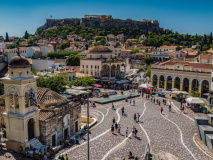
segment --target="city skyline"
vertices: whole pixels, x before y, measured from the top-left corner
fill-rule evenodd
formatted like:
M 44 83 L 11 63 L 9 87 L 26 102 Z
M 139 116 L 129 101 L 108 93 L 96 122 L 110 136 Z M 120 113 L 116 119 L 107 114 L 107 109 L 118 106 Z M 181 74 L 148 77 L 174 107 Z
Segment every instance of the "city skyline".
M 143 19 L 154 20 L 158 20 L 162 28 L 171 30 L 183 34 L 197 34 L 201 35 L 205 34 L 209 35 L 212 30 L 213 21 L 208 21 L 213 13 L 210 7 L 213 3 L 209 1 L 200 4 L 195 2 L 199 2 L 198 0 L 186 2 L 182 0 L 178 1 L 174 1 L 169 3 L 164 0 L 160 2 L 156 0 L 146 1 L 134 1 L 130 2 L 125 0 L 121 1 L 119 0 L 115 2 L 111 0 L 107 1 L 102 1 L 100 2 L 95 0 L 88 2 L 84 0 L 80 1 L 72 1 L 68 2 L 64 0 L 62 0 L 59 2 L 55 0 L 51 1 L 50 0 L 42 1 L 40 0 L 31 2 L 23 0 L 18 3 L 14 0 L 1 2 L 0 8 L 3 13 L 7 13 L 1 17 L 0 34 L 1 36 L 5 36 L 5 33 L 8 32 L 9 36 L 23 36 L 26 30 L 31 34 L 34 34 L 37 28 L 44 24 L 48 18 L 52 15 L 52 19 L 71 18 L 82 18 L 84 14 L 107 15 L 112 15 L 113 18 L 139 20 Z

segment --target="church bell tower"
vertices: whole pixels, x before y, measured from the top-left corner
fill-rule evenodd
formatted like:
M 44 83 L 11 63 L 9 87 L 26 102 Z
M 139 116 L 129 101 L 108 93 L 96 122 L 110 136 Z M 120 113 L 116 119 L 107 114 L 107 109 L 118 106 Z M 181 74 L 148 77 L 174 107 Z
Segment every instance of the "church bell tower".
M 28 141 L 34 138 L 38 138 L 40 134 L 39 129 L 39 110 L 36 103 L 37 91 L 36 77 L 31 75 L 31 67 L 29 61 L 18 53 L 18 56 L 13 57 L 9 63 L 8 68 L 9 66 L 8 76 L 0 79 L 4 81 L 5 103 L 5 113 L 3 113 L 4 117 L 6 121 L 6 126 L 7 140 L 6 145 L 7 149 L 10 149 L 19 152 L 19 148 L 21 145 L 24 149 Z

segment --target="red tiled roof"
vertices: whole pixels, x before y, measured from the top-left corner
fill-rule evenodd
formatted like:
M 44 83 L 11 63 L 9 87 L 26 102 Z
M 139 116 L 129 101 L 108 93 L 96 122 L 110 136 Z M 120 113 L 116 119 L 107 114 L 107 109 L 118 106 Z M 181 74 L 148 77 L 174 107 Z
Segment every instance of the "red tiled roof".
M 163 46 L 158 47 L 160 48 L 176 48 L 178 46 L 172 46 L 163 45 Z
M 137 51 L 136 56 L 140 56 L 138 55 L 143 56 L 144 56 L 144 53 L 138 52 Z

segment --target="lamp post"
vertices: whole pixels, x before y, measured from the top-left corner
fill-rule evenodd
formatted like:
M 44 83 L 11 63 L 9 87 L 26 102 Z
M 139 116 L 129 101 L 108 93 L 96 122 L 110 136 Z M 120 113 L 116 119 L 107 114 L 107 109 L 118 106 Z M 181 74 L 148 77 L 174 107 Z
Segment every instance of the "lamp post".
M 87 134 L 88 148 L 88 160 L 89 160 L 89 152 L 90 154 L 89 149 L 89 93 L 88 91 L 87 98 L 87 127 L 88 125 L 87 130 Z

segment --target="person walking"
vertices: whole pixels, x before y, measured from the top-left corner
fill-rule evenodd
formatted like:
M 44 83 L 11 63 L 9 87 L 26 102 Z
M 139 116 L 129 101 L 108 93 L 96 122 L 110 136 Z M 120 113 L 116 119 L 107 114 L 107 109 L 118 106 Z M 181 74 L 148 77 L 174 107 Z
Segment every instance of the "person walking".
M 134 120 L 136 123 L 136 113 L 134 113 Z
M 120 124 L 118 124 L 118 133 L 120 133 L 120 128 L 121 130 Z
M 148 93 L 148 101 L 150 97 L 150 96 Z
M 130 100 L 130 107 L 131 105 L 131 98 Z
M 163 107 L 161 107 L 161 115 L 163 111 Z
M 115 124 L 115 117 L 113 117 L 112 123 Z
M 68 155 L 66 153 L 65 160 L 68 160 Z
M 128 126 L 126 129 L 126 136 L 127 138 L 128 130 Z
M 124 115 L 124 107 L 122 107 L 122 115 Z
M 118 125 L 116 121 L 115 124 L 115 129 L 117 132 Z
M 146 98 L 147 100 L 147 96 L 146 94 Z
M 140 117 L 139 113 L 137 114 L 138 122 L 139 122 Z
M 114 104 L 112 102 L 112 110 L 115 110 Z
M 153 98 L 151 95 L 151 103 Z
M 132 130 L 132 135 L 134 135 L 135 131 L 135 127 L 133 125 Z
M 171 105 L 169 105 L 169 112 L 171 112 Z
M 133 98 L 133 105 L 135 105 L 135 100 Z
M 111 129 L 112 134 L 114 134 L 114 126 L 112 124 Z
M 144 97 L 144 93 L 142 91 L 142 97 Z
M 158 105 L 158 98 L 156 101 Z
M 185 114 L 184 111 L 185 108 L 183 104 L 182 108 L 183 114 Z
M 153 101 L 154 101 L 154 105 L 155 103 L 155 97 Z
M 137 133 L 138 131 L 135 127 L 135 139 L 137 137 Z

